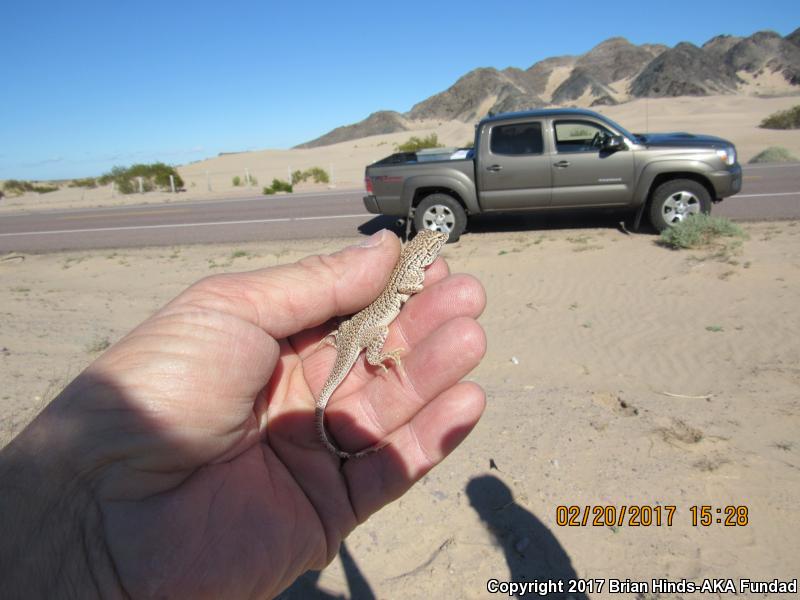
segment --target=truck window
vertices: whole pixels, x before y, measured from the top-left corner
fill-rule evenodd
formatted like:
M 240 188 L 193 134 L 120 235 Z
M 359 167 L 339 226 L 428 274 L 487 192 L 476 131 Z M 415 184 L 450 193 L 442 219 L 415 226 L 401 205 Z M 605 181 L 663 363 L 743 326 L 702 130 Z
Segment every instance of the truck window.
M 541 123 L 537 122 L 524 123 L 496 126 L 491 130 L 490 149 L 493 154 L 512 155 L 543 154 L 543 140 Z
M 591 121 L 573 120 L 560 120 L 554 122 L 554 127 L 557 152 L 561 153 L 598 151 L 603 138 L 612 135 L 611 131 L 600 125 Z

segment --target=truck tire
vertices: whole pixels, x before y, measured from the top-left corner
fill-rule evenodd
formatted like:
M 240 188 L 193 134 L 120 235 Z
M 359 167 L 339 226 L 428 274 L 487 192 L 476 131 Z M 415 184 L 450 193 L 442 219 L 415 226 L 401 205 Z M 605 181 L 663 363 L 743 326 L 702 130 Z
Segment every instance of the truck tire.
M 649 215 L 650 221 L 654 228 L 660 232 L 681 222 L 685 219 L 699 213 L 710 214 L 711 206 L 710 195 L 705 187 L 696 181 L 689 179 L 673 179 L 660 184 L 653 193 L 649 209 Z
M 467 222 L 467 215 L 461 204 L 453 197 L 444 193 L 434 193 L 425 197 L 416 208 L 414 216 L 414 225 L 417 232 L 423 229 L 431 229 L 449 234 L 448 243 L 456 242 L 465 229 Z

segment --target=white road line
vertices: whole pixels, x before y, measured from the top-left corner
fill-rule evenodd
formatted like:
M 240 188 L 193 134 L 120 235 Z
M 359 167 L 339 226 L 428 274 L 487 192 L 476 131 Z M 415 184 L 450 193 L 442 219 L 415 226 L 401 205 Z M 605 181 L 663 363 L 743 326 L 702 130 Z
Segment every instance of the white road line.
M 744 171 L 756 169 L 779 168 L 796 168 L 800 167 L 800 163 L 791 163 L 789 164 L 775 164 L 753 165 L 748 165 L 742 167 Z
M 753 194 L 737 194 L 734 196 L 728 197 L 731 198 L 761 197 L 782 196 L 787 196 L 800 195 L 800 190 L 795 192 L 785 192 L 775 193 Z
M 304 221 L 351 218 L 364 218 L 372 216 L 366 213 L 360 214 L 338 215 L 328 216 L 294 217 L 251 220 L 207 222 L 150 225 L 76 229 L 4 233 L 0 233 L 0 237 L 8 237 L 32 235 L 47 235 L 79 233 L 158 229 L 179 228 L 203 226 L 213 226 L 230 225 L 276 223 L 281 222 Z

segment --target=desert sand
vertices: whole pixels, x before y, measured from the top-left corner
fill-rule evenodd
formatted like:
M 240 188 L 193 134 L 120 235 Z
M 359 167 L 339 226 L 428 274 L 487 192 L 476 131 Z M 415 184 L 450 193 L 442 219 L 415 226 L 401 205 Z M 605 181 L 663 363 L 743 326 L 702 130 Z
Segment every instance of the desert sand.
M 436 132 L 441 143 L 450 146 L 464 146 L 474 138 L 474 123 L 419 121 L 416 130 L 369 137 L 313 149 L 267 150 L 228 154 L 178 167 L 187 191 L 176 194 L 157 192 L 124 196 L 114 193 L 109 185 L 94 189 L 67 188 L 47 194 L 30 193 L 0 200 L 0 212 L 111 206 L 259 195 L 264 185 L 270 185 L 273 178 L 289 179 L 291 171 L 317 166 L 324 168 L 333 177 L 330 184 L 301 184 L 296 187 L 296 192 L 311 191 L 330 188 L 349 189 L 362 187 L 365 166 L 394 152 L 395 145 L 404 142 L 412 135 L 423 136 Z M 732 140 L 738 148 L 740 162 L 744 163 L 769 146 L 783 146 L 800 158 L 800 131 L 759 129 L 758 125 L 763 118 L 779 110 L 784 110 L 800 103 L 800 96 L 761 98 L 750 96 L 717 96 L 704 98 L 688 97 L 661 99 L 645 99 L 597 109 L 633 132 L 684 131 L 717 135 Z M 235 188 L 232 183 L 236 175 L 243 183 L 249 173 L 256 183 Z
M 653 237 L 600 228 L 472 234 L 443 251 L 453 271 L 475 274 L 487 288 L 488 306 L 481 320 L 490 342 L 487 356 L 470 377 L 486 388 L 489 407 L 475 431 L 455 453 L 398 502 L 377 514 L 346 540 L 346 551 L 321 573 L 307 574 L 285 597 L 301 598 L 314 586 L 334 595 L 372 592 L 380 598 L 487 597 L 486 581 L 562 577 L 700 579 L 710 577 L 764 579 L 796 577 L 800 552 L 800 449 L 797 438 L 800 416 L 800 222 L 747 224 L 749 239 L 731 252 L 671 251 L 656 245 Z M 313 253 L 333 251 L 352 240 L 303 241 L 30 255 L 0 262 L 2 321 L 0 331 L 1 443 L 7 442 L 39 409 L 102 350 L 192 282 L 210 273 L 269 267 Z M 558 505 L 621 505 L 676 506 L 672 526 L 564 527 L 555 523 Z M 692 527 L 691 505 L 747 506 L 748 525 Z M 604 591 L 591 597 L 634 598 L 634 594 L 611 595 Z

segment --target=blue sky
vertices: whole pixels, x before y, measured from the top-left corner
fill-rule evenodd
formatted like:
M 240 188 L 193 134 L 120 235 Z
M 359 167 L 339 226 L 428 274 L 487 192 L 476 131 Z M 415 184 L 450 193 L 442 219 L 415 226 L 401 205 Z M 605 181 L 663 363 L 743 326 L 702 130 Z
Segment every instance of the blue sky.
M 761 29 L 773 29 L 785 36 L 800 25 L 800 5 L 797 0 L 750 2 L 617 1 L 613 2 L 543 2 L 508 0 L 500 4 L 467 0 L 452 1 L 250 2 L 163 1 L 113 2 L 6 0 L 1 13 L 4 26 L 0 44 L 0 178 L 41 179 L 98 175 L 113 166 L 161 160 L 175 165 L 229 151 L 291 147 L 381 109 L 406 111 L 415 103 L 446 88 L 467 71 L 480 66 L 525 68 L 547 56 L 582 53 L 608 37 L 623 36 L 635 43 L 675 44 L 683 40 L 701 44 L 718 33 L 746 35 Z

